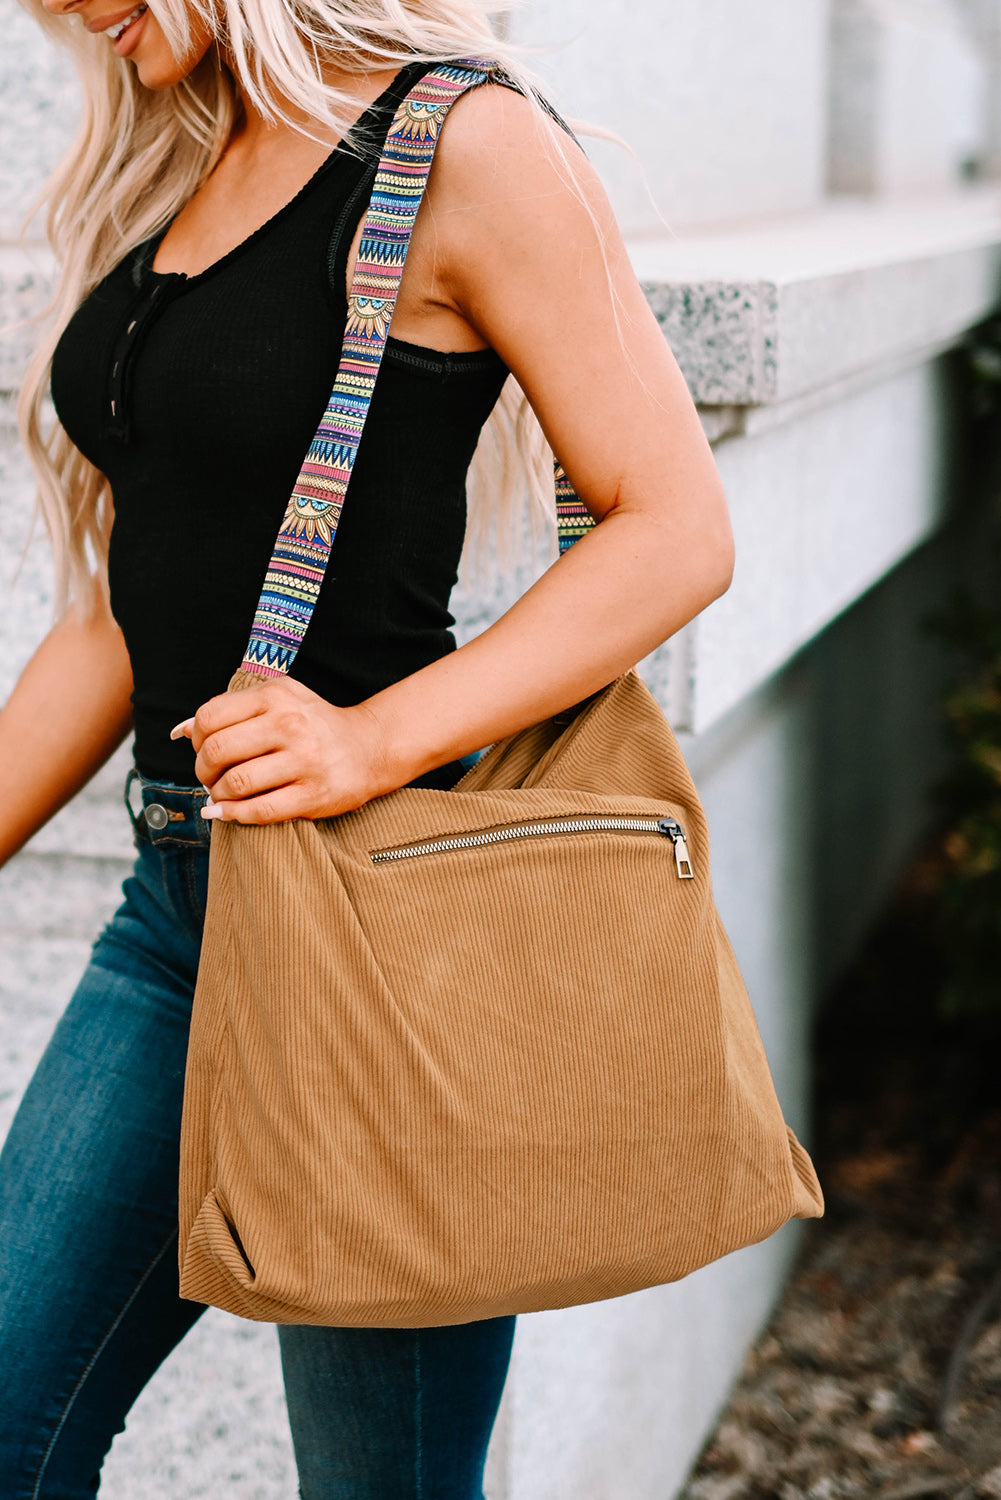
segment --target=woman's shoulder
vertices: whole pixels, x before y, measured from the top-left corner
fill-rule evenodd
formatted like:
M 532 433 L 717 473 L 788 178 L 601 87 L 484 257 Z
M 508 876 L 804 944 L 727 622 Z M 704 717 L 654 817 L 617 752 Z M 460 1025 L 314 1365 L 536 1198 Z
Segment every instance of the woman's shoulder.
M 466 218 L 491 218 L 514 208 L 520 217 L 527 210 L 530 218 L 544 214 L 569 198 L 577 202 L 600 188 L 596 174 L 572 134 L 546 103 L 501 80 L 491 80 L 465 93 L 452 107 L 440 137 L 428 191 L 435 213 L 460 213 Z
M 483 171 L 487 163 L 486 152 L 536 153 L 547 146 L 556 147 L 561 156 L 568 148 L 579 153 L 572 137 L 557 115 L 541 97 L 531 95 L 498 69 L 495 77 L 465 93 L 452 107 L 438 147 L 438 155 L 457 169 L 467 162 Z

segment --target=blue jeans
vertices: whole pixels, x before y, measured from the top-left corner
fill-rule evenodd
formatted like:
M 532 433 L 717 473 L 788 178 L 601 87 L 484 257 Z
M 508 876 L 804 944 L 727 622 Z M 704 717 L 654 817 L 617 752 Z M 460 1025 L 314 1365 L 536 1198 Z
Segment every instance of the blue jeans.
M 136 868 L 124 886 L 124 902 L 94 947 L 91 962 L 33 1077 L 0 1159 L 0 1500 L 74 1500 L 97 1493 L 102 1460 L 144 1384 L 205 1309 L 178 1296 L 176 1211 L 179 1127 L 187 1036 L 205 906 L 210 826 L 197 816 L 198 793 L 144 782 Z M 414 1330 L 283 1327 L 280 1332 L 283 1373 L 302 1495 L 305 1500 L 481 1500 L 483 1464 L 510 1357 L 513 1317 L 459 1326 Z

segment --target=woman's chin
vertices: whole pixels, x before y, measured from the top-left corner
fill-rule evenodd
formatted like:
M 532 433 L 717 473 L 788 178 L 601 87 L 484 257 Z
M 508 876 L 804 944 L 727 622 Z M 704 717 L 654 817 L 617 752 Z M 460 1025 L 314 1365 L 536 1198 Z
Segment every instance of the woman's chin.
M 176 86 L 190 73 L 190 69 L 180 67 L 173 58 L 169 66 L 157 62 L 146 63 L 135 58 L 131 60 L 134 64 L 139 81 L 146 88 L 152 91 L 162 91 Z
M 150 14 L 149 22 L 134 51 L 125 58 L 135 67 L 138 79 L 143 86 L 153 91 L 160 91 L 174 87 L 190 75 L 208 51 L 212 41 L 211 35 L 197 38 L 187 57 L 181 61 L 172 52 L 165 36 Z

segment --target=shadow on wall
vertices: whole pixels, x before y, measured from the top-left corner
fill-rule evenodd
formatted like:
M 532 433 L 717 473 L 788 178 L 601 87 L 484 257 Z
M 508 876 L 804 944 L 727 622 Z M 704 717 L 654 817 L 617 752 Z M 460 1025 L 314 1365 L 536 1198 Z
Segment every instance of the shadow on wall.
M 957 669 L 956 657 L 929 627 L 929 618 L 949 603 L 960 588 L 982 589 L 990 552 L 985 543 L 990 503 L 974 449 L 964 352 L 950 356 L 950 375 L 941 412 L 940 464 L 947 479 L 948 521 L 942 530 L 860 600 L 802 654 L 801 666 L 809 675 L 815 794 L 813 917 L 817 962 L 815 993 L 823 991 L 839 976 L 936 818 L 930 790 L 946 763 L 944 698 Z
M 945 362 L 941 384 L 939 464 L 949 495 L 947 524 L 852 605 L 772 679 L 696 740 L 681 736 L 713 830 L 714 882 L 718 904 L 744 973 L 786 1115 L 795 1130 L 810 1139 L 810 1029 L 817 1000 L 841 974 L 935 821 L 929 790 L 945 765 L 944 698 L 955 660 L 923 622 L 946 604 L 963 581 L 974 581 L 982 558 L 986 505 L 968 460 L 969 428 L 962 355 Z

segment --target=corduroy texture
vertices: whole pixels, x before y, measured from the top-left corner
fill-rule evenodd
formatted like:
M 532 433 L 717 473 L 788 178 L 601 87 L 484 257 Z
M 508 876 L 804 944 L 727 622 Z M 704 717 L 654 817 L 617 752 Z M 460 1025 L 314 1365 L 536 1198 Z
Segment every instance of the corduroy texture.
M 788 1219 L 821 1214 L 821 1193 L 808 1156 L 783 1123 L 751 1008 L 711 896 L 705 817 L 676 741 L 651 695 L 632 672 L 574 713 L 526 731 L 495 747 L 450 793 L 404 789 L 339 819 L 255 827 L 218 823 L 213 830 L 208 920 L 193 1016 L 182 1133 L 181 1294 L 254 1319 L 336 1325 L 429 1326 L 593 1301 L 679 1278 L 737 1247 L 766 1238 Z M 373 851 L 542 818 L 600 813 L 672 817 L 684 827 L 696 878 L 680 880 L 671 839 L 657 832 L 558 834 L 377 864 Z

